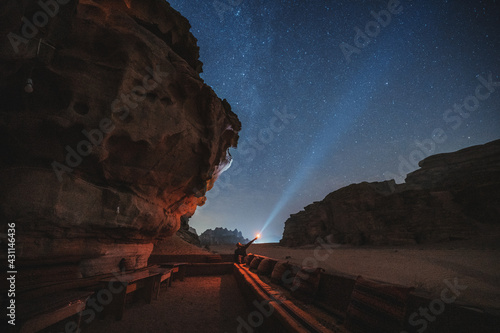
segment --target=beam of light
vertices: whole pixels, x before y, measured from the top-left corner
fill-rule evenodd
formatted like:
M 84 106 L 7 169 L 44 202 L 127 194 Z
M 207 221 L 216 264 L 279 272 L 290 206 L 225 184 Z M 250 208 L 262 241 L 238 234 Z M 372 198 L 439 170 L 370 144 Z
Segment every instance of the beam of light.
M 374 88 L 383 84 L 382 82 L 386 80 L 386 70 L 390 62 L 386 62 L 384 66 L 378 67 L 370 78 L 372 78 L 374 83 L 368 87 L 358 83 L 363 80 L 364 74 L 369 70 L 365 67 L 358 72 L 357 77 L 350 80 L 350 85 L 345 87 L 345 92 L 339 102 L 335 103 L 331 108 L 339 117 L 334 120 L 334 123 L 330 124 L 326 121 L 321 130 L 316 140 L 320 143 L 314 151 L 310 151 L 305 157 L 299 165 L 299 168 L 283 192 L 281 197 L 274 207 L 261 229 L 261 233 L 265 230 L 293 197 L 295 197 L 296 192 L 309 180 L 313 172 L 324 160 L 328 155 L 333 153 L 332 148 L 336 146 L 345 133 L 355 124 L 357 120 L 363 113 L 367 111 L 367 107 L 370 102 L 370 94 L 373 93 Z
M 265 230 L 286 205 L 288 202 L 309 178 L 314 168 L 322 162 L 326 158 L 328 150 L 330 150 L 330 145 L 323 144 L 320 148 L 315 150 L 315 153 L 309 153 L 305 159 L 300 164 L 299 169 L 295 174 L 284 191 L 281 197 L 268 217 L 260 231 L 264 232 Z M 337 141 L 341 135 L 339 131 L 342 124 L 338 123 L 332 128 L 326 129 L 334 132 L 328 135 L 324 128 L 322 137 L 329 136 L 331 139 L 327 141 L 333 142 Z M 342 122 L 346 125 L 352 125 L 354 121 L 352 117 L 351 120 L 346 119 Z M 322 142 L 326 142 L 323 139 Z

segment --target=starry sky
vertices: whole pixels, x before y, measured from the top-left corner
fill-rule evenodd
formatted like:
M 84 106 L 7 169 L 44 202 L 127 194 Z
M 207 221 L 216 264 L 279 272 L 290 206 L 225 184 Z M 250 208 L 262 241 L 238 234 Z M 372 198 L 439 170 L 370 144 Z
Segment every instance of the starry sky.
M 394 179 L 401 184 L 407 173 L 416 169 L 418 161 L 431 154 L 454 151 L 500 138 L 500 2 L 492 0 L 461 1 L 361 0 L 342 1 L 324 0 L 170 0 L 170 4 L 191 22 L 193 35 L 197 38 L 204 71 L 201 76 L 221 98 L 226 98 L 243 124 L 238 149 L 231 149 L 233 163 L 207 195 L 207 203 L 198 209 L 189 223 L 200 233 L 209 228 L 222 227 L 241 230 L 244 236 L 250 238 L 263 229 L 261 242 L 279 242 L 287 218 L 312 202 L 321 200 L 330 192 L 353 183 Z

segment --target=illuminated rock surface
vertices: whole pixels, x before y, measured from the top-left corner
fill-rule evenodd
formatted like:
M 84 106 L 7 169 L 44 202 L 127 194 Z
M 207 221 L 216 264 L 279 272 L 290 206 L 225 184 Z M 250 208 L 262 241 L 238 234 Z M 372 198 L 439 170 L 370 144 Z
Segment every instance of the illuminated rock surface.
M 59 262 L 78 263 L 80 271 L 74 274 L 91 275 L 115 269 L 122 256 L 127 259 L 128 269 L 144 266 L 156 240 L 171 236 L 180 228 L 182 216 L 191 217 L 197 207 L 206 201 L 205 195 L 229 160 L 227 148 L 236 146 L 241 125 L 227 102 L 220 100 L 200 78 L 201 67 L 196 40 L 189 31 L 189 22 L 162 0 L 70 1 L 53 11 L 43 28 L 33 32 L 22 17 L 32 22 L 43 10 L 36 0 L 28 1 L 3 1 L 0 6 L 0 74 L 0 133 L 2 152 L 0 179 L 0 220 L 16 223 L 18 260 L 39 264 Z M 28 77 L 33 80 L 33 93 L 24 92 Z
M 314 243 L 318 237 L 326 238 L 333 242 L 360 245 L 364 244 L 381 245 L 398 245 L 435 242 L 474 237 L 478 230 L 477 223 L 498 223 L 500 214 L 500 139 L 484 145 L 471 147 L 452 153 L 433 155 L 419 162 L 421 168 L 408 175 L 405 183 L 396 185 L 393 181 L 354 184 L 340 189 L 327 195 L 322 201 L 311 204 L 302 211 L 292 215 L 286 222 L 281 245 L 296 246 Z

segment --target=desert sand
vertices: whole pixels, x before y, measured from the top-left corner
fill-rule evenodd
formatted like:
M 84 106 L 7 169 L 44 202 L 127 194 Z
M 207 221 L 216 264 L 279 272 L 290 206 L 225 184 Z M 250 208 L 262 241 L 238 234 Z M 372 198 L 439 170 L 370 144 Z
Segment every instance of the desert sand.
M 167 239 L 159 242 L 155 245 L 154 249 L 153 254 L 161 255 L 184 255 L 207 254 L 211 254 L 211 252 L 204 248 L 189 243 L 185 241 L 175 234 Z
M 357 247 L 338 245 L 334 245 L 328 250 L 318 245 L 314 245 L 295 248 L 282 247 L 277 244 L 254 244 L 249 247 L 247 253 L 254 253 L 292 262 L 304 266 L 316 265 L 331 273 L 339 272 L 407 286 L 412 286 L 436 296 L 446 287 L 445 280 L 452 282 L 457 279 L 459 285 L 466 287 L 456 302 L 488 308 L 496 313 L 500 308 L 500 236 L 499 229 L 490 227 L 484 232 L 482 237 L 473 240 L 455 241 L 436 244 L 390 247 Z M 220 253 L 230 253 L 234 252 L 234 246 L 228 245 L 210 246 L 212 251 Z

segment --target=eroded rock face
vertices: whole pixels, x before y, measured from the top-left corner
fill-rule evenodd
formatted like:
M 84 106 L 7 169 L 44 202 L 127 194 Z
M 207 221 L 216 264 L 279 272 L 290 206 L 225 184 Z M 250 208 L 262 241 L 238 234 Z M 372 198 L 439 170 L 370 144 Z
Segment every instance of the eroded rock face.
M 188 225 L 188 217 L 185 216 L 181 217 L 181 218 L 181 224 L 180 228 L 177 232 L 176 235 L 183 240 L 189 243 L 194 245 L 199 246 L 201 245 L 199 237 L 196 230 Z
M 300 212 L 292 215 L 285 223 L 285 228 L 281 244 L 288 246 L 297 246 L 314 243 L 320 237 L 336 243 L 386 245 L 399 245 L 442 241 L 472 237 L 477 231 L 477 223 L 498 223 L 500 214 L 500 140 L 483 145 L 472 147 L 452 153 L 430 156 L 419 163 L 421 168 L 408 175 L 404 184 L 396 185 L 394 181 L 354 184 L 340 189 L 327 195 L 322 201 L 313 203 Z
M 227 102 L 223 101 L 200 79 L 201 65 L 195 38 L 191 35 L 189 22 L 162 0 L 65 1 L 55 2 L 59 5 L 44 10 L 36 0 L 19 2 L 11 0 L 0 3 L 0 35 L 6 37 L 0 39 L 0 132 L 2 154 L 0 180 L 0 220 L 15 223 L 18 235 L 18 254 L 21 258 L 42 260 L 79 260 L 89 275 L 95 274 L 89 259 L 109 261 L 109 257 L 118 262 L 123 256 L 140 258 L 130 267 L 142 267 L 152 249 L 152 242 L 172 235 L 179 229 L 182 216 L 191 217 L 197 206 L 205 203 L 205 195 L 229 160 L 228 148 L 236 146 L 241 125 Z M 28 78 L 32 80 L 33 93 L 25 92 Z M 69 240 L 68 246 L 59 246 Z

